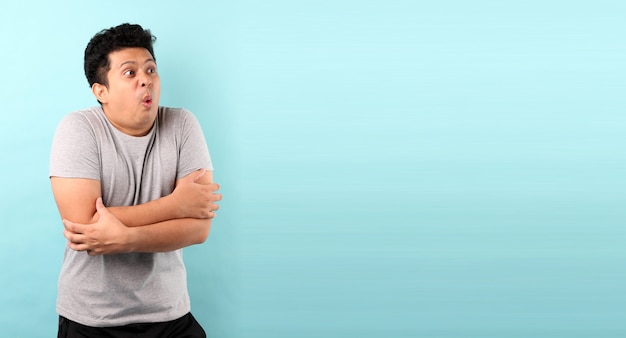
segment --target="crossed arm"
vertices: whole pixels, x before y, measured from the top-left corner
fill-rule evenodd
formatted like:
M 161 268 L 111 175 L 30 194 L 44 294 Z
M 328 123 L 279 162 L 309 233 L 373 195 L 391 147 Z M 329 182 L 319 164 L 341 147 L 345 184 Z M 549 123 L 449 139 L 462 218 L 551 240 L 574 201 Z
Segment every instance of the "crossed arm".
M 208 235 L 215 212 L 218 208 L 217 201 L 221 200 L 221 194 L 216 193 L 220 186 L 212 182 L 212 172 L 203 169 L 195 172 L 177 181 L 175 190 L 169 195 L 147 203 L 135 206 L 107 208 L 102 204 L 100 182 L 96 180 L 52 177 L 51 181 L 53 193 L 64 224 L 64 235 L 68 240 L 68 246 L 75 251 L 86 251 L 91 255 L 133 252 L 165 252 L 204 242 Z

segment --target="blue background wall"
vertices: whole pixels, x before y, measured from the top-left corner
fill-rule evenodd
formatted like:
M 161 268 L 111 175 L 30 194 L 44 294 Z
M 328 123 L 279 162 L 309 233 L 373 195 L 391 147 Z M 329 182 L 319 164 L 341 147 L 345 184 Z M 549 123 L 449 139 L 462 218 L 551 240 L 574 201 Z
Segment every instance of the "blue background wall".
M 0 326 L 7 337 L 50 337 L 56 332 L 55 298 L 56 280 L 65 244 L 47 176 L 49 146 L 56 124 L 65 113 L 95 104 L 82 73 L 82 53 L 87 42 L 98 30 L 125 22 L 141 23 L 159 37 L 155 49 L 163 82 L 161 104 L 191 108 L 202 122 L 225 199 L 206 244 L 186 249 L 193 310 L 211 337 L 590 337 L 626 335 L 626 269 L 626 207 L 626 120 L 625 116 L 626 5 L 619 1 L 371 1 L 239 1 L 235 2 L 189 1 L 146 3 L 111 1 L 105 3 L 13 1 L 0 6 L 0 188 L 0 284 Z

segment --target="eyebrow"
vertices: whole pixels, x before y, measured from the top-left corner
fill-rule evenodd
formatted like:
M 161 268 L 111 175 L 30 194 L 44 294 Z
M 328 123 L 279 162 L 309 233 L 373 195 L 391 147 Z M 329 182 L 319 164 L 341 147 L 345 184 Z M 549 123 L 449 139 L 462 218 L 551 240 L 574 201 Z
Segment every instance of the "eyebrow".
M 120 64 L 119 68 L 122 68 L 124 65 L 129 64 L 136 64 L 136 62 L 134 61 L 125 61 Z M 151 62 L 155 63 L 156 64 L 155 60 L 151 58 L 149 58 L 144 61 L 144 64 Z

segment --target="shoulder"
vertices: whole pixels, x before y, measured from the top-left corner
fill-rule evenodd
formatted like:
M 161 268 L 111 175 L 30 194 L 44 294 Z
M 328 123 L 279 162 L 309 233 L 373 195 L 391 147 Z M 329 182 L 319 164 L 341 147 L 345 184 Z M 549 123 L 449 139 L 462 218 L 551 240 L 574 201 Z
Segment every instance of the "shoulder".
M 101 107 L 93 107 L 68 113 L 62 118 L 59 124 L 59 128 L 83 128 L 89 125 L 93 130 L 94 126 L 102 125 L 105 121 L 105 117 Z
M 93 118 L 99 119 L 105 116 L 102 107 L 98 106 L 94 106 L 94 107 L 87 108 L 71 112 L 66 115 L 65 115 L 64 119 L 95 119 Z
M 194 114 L 189 110 L 185 108 L 181 108 L 165 107 L 161 106 L 158 113 L 159 125 L 165 128 L 187 128 L 191 125 L 197 125 L 198 121 Z
M 180 107 L 174 108 L 176 107 L 168 107 L 160 106 L 159 109 L 159 117 L 163 117 L 165 118 L 183 120 L 192 117 L 190 118 L 195 118 L 192 112 L 186 108 Z

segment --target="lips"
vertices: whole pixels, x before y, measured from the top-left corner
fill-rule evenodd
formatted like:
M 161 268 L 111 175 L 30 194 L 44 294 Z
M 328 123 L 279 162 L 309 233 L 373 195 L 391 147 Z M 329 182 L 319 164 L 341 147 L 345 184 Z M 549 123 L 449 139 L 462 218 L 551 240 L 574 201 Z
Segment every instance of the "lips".
M 151 96 L 149 95 L 151 94 L 148 94 L 144 96 L 142 100 L 142 104 L 146 107 L 150 107 L 151 106 L 153 101 Z

